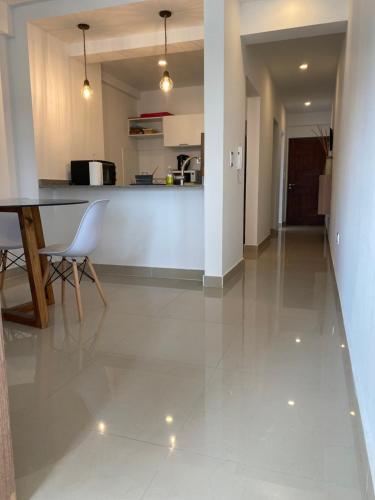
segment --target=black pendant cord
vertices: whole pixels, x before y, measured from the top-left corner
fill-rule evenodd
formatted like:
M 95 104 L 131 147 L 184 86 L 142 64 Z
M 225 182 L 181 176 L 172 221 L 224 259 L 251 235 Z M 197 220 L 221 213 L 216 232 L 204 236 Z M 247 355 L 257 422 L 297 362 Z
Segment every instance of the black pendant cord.
M 164 23 L 165 39 L 165 60 L 167 57 L 167 16 L 165 16 L 164 19 Z
M 85 76 L 85 80 L 87 80 L 87 70 L 86 53 L 86 38 L 85 31 L 83 28 L 83 33 L 84 51 L 84 62 Z

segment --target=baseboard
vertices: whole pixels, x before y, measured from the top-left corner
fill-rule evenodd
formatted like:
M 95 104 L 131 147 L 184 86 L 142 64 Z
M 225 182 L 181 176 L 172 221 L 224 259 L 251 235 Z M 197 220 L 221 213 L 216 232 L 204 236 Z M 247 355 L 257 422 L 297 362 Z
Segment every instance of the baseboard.
M 95 268 L 99 276 L 106 277 L 114 276 L 119 277 L 155 278 L 164 279 L 186 280 L 203 282 L 203 270 L 192 270 L 172 268 L 160 268 L 137 266 L 111 265 L 99 264 L 95 264 Z
M 244 248 L 244 258 L 246 259 L 253 260 L 259 258 L 261 255 L 269 245 L 271 241 L 272 237 L 272 231 L 271 234 L 266 237 L 259 245 L 245 245 Z
M 364 431 L 363 420 L 361 416 L 361 425 L 359 426 L 357 439 L 359 440 L 361 455 L 361 462 L 366 465 L 367 472 L 366 477 L 360 479 L 366 490 L 365 495 L 366 500 L 375 500 L 375 495 L 370 463 L 367 448 Z M 336 278 L 335 270 L 332 257 L 329 239 L 327 236 L 328 259 L 333 279 L 334 293 L 336 305 L 340 315 L 340 322 L 345 338 L 345 342 L 347 346 L 349 345 L 344 322 L 340 296 Z M 352 364 L 350 358 L 350 353 L 347 349 L 347 355 L 349 359 L 350 371 L 350 378 L 347 379 L 347 383 L 351 385 L 356 396 L 358 408 L 359 407 L 358 402 L 357 391 L 355 385 L 355 381 Z
M 205 288 L 222 288 L 226 285 L 238 274 L 243 271 L 244 267 L 244 260 L 243 258 L 235 265 L 223 276 L 210 276 L 204 275 L 203 280 L 203 284 Z
M 201 283 L 203 282 L 203 270 L 192 270 L 169 268 L 159 268 L 147 267 L 95 264 L 95 268 L 99 276 L 103 278 L 109 278 L 115 276 L 120 278 L 125 277 L 164 279 L 195 281 Z M 27 275 L 26 271 L 19 268 L 15 268 L 7 270 L 5 280 L 8 286 L 19 284 L 27 281 Z

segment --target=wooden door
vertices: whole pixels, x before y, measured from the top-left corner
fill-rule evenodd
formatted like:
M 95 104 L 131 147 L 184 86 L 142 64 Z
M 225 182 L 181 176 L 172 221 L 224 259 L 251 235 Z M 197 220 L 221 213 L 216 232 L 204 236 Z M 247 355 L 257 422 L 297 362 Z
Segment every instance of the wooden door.
M 324 173 L 325 163 L 325 155 L 321 144 L 319 138 L 299 138 L 289 140 L 288 192 L 287 203 L 287 225 L 324 225 L 324 216 L 318 215 L 319 181 L 319 176 Z

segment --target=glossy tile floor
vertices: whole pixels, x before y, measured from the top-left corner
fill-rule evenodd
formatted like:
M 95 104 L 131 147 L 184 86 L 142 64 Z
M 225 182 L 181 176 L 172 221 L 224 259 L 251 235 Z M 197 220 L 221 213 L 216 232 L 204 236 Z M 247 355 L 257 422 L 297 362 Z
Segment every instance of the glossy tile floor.
M 182 285 L 178 282 L 109 278 L 103 283 L 111 305 L 104 310 L 94 287 L 86 281 L 83 287 L 86 318 L 83 324 L 78 323 L 72 289 L 64 308 L 58 303 L 52 310 L 51 328 L 41 332 L 8 323 L 5 327 L 12 423 L 19 499 L 52 500 L 88 499 L 93 500 L 353 500 L 370 498 L 369 479 L 363 447 L 359 414 L 353 390 L 350 366 L 323 234 L 317 229 L 297 229 L 281 233 L 257 261 L 246 261 L 245 272 L 222 292 L 204 291 L 198 284 Z M 19 283 L 7 289 L 5 295 L 8 305 L 19 299 L 28 291 Z

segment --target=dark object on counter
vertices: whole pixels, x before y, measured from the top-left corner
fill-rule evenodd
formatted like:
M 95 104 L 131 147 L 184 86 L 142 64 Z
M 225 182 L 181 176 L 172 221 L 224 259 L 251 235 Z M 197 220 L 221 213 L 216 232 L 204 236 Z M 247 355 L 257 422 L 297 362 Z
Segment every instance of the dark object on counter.
M 200 184 L 202 183 L 202 179 L 201 172 L 197 170 L 186 170 L 184 173 L 184 183 L 193 184 Z M 180 171 L 179 169 L 178 171 L 174 171 L 172 172 L 174 177 L 174 185 L 180 185 L 180 180 L 178 179 Z
M 135 175 L 136 185 L 149 185 L 153 184 L 153 174 L 138 174 L 140 175 Z
M 71 161 L 71 185 L 90 185 L 90 161 L 94 160 L 78 160 L 76 161 Z M 103 185 L 116 185 L 116 165 L 112 162 L 106 161 L 102 161 L 98 160 L 98 162 L 102 164 L 103 172 Z

